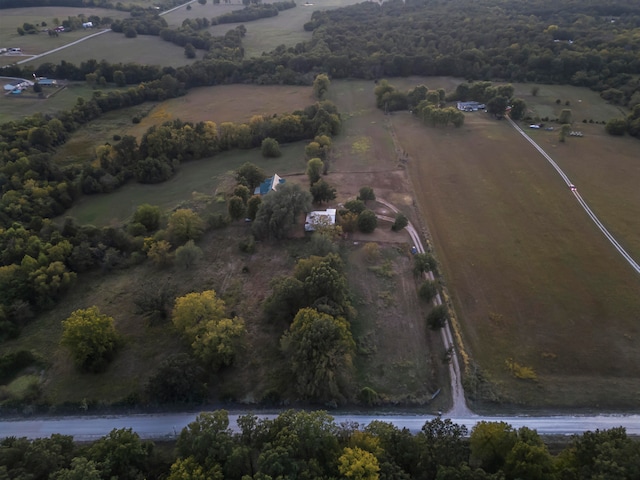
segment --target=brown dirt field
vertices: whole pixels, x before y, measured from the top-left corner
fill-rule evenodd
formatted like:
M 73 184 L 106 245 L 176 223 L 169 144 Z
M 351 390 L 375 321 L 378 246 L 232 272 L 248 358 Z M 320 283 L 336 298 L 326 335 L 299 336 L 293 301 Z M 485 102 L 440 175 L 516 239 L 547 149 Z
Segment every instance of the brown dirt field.
M 393 122 L 400 142 L 410 156 L 410 170 L 417 202 L 430 229 L 453 302 L 462 323 L 464 338 L 475 360 L 491 383 L 491 396 L 500 401 L 537 406 L 575 406 L 629 407 L 637 404 L 639 352 L 634 346 L 640 331 L 636 323 L 640 316 L 639 279 L 592 224 L 550 165 L 505 122 L 497 122 L 481 114 L 468 117 L 462 129 L 429 129 L 408 114 L 393 116 Z M 533 368 L 538 374 L 538 382 L 517 380 L 504 365 L 509 359 Z M 615 389 L 611 377 L 635 386 L 632 390 Z M 596 179 L 597 175 L 582 169 L 582 176 Z M 588 157 L 590 152 L 580 151 L 575 159 Z M 576 378 L 589 378 L 583 386 Z M 619 206 L 626 212 L 626 202 Z

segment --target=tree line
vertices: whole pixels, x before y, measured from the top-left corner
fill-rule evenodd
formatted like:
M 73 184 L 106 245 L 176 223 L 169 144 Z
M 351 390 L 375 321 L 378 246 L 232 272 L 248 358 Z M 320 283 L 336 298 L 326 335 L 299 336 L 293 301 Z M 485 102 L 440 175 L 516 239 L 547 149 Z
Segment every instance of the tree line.
M 141 9 L 140 6 L 129 3 L 124 3 L 120 1 L 114 2 L 110 0 L 0 0 L 0 9 L 36 7 L 60 6 L 82 8 L 96 8 L 113 9 L 123 11 L 132 11 Z M 158 0 L 153 3 L 163 10 L 183 4 L 183 0 Z M 154 7 L 148 7 L 151 9 Z
M 377 480 L 405 479 L 428 480 L 566 480 L 596 478 L 635 479 L 640 475 L 640 442 L 629 437 L 622 427 L 576 435 L 554 448 L 555 454 L 536 431 L 525 427 L 516 429 L 504 422 L 478 422 L 469 433 L 466 427 L 441 418 L 429 419 L 416 434 L 382 421 L 374 421 L 365 426 L 352 423 L 339 424 L 326 412 L 285 411 L 271 419 L 262 419 L 250 414 L 239 416 L 236 430 L 231 429 L 227 411 L 219 410 L 200 414 L 179 433 L 172 450 L 142 439 L 130 429 L 116 429 L 92 443 L 75 443 L 71 436 L 55 434 L 47 438 L 32 440 L 10 437 L 0 441 L 0 476 L 13 479 L 96 480 L 114 478 L 125 480 L 142 478 L 175 480 L 198 479 L 260 480 L 293 478 Z

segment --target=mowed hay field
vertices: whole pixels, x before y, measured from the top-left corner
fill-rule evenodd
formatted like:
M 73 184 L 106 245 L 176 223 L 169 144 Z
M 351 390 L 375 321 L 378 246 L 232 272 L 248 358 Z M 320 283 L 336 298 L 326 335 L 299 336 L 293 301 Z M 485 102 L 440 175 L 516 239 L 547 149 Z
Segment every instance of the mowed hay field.
M 488 405 L 486 400 L 540 407 L 634 408 L 640 398 L 640 325 L 640 278 L 621 258 L 578 205 L 570 191 L 545 159 L 505 122 L 496 121 L 482 113 L 468 115 L 461 129 L 429 129 L 407 113 L 392 116 L 399 141 L 411 157 L 410 170 L 416 198 L 429 228 L 463 332 L 464 342 L 485 381 L 478 380 L 478 371 L 470 368 L 466 375 L 476 374 L 475 382 L 468 382 L 467 395 L 478 400 L 476 408 Z M 628 197 L 597 212 L 605 224 L 616 209 L 636 232 L 640 226 L 637 213 L 638 195 L 631 193 L 629 184 L 640 185 L 640 178 L 616 178 L 617 183 L 607 184 L 601 179 L 609 161 L 598 154 L 606 150 L 622 152 L 618 161 L 631 165 L 633 144 L 611 137 L 594 138 L 572 139 L 548 153 L 562 165 L 574 162 L 575 177 L 593 186 L 582 193 L 587 203 L 592 203 L 591 193 L 599 182 L 602 200 L 622 183 Z M 585 141 L 583 150 L 576 147 L 578 140 Z M 619 240 L 634 243 L 632 235 Z M 567 173 L 573 178 L 574 172 L 567 167 Z M 535 379 L 516 378 L 536 375 Z

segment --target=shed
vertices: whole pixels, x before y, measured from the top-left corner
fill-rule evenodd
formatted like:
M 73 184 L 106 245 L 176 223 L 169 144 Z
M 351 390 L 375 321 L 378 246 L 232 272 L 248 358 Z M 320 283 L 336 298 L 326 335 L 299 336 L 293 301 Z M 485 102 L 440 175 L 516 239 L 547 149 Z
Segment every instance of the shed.
M 308 213 L 306 217 L 304 227 L 306 232 L 313 232 L 317 227 L 322 226 L 328 226 L 335 225 L 336 219 L 336 209 L 327 209 L 324 211 L 313 211 Z

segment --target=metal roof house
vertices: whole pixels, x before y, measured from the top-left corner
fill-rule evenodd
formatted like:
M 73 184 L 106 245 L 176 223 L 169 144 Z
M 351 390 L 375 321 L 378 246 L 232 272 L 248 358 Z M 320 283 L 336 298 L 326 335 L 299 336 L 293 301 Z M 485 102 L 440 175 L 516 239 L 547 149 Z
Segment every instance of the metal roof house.
M 458 102 L 457 105 L 458 110 L 463 111 L 470 112 L 474 111 L 483 110 L 486 108 L 486 105 L 482 103 L 473 101 L 470 101 L 466 102 Z
M 275 174 L 272 177 L 268 178 L 257 187 L 254 191 L 254 195 L 265 195 L 270 192 L 277 190 L 278 186 L 285 183 L 285 179 L 281 178 L 279 175 Z
M 336 209 L 327 209 L 324 211 L 313 211 L 308 213 L 306 217 L 305 222 L 304 228 L 306 232 L 311 232 L 315 231 L 315 228 L 321 226 L 326 226 L 335 225 L 336 219 Z

